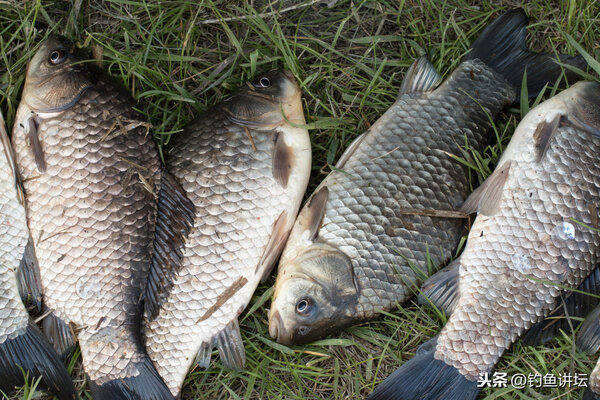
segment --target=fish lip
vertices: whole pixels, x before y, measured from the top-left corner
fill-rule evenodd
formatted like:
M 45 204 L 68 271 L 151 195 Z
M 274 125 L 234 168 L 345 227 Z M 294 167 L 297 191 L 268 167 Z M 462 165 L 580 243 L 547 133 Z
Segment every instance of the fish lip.
M 282 73 L 295 84 L 296 84 L 296 81 L 294 76 L 292 72 L 288 70 L 283 70 Z
M 283 322 L 280 315 L 276 309 L 272 314 L 269 320 L 269 335 L 279 343 L 286 345 L 290 345 L 292 341 L 290 335 L 286 331 L 283 325 Z

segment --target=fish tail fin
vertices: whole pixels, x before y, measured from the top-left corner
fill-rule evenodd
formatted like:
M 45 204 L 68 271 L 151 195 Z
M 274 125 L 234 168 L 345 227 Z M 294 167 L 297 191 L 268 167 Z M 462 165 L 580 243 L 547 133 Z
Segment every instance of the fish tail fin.
M 477 387 L 477 381 L 472 381 L 463 376 L 457 369 L 434 357 L 437 343 L 437 336 L 421 346 L 414 357 L 404 364 L 375 388 L 374 392 L 370 394 L 367 400 L 410 400 L 414 399 L 427 400 L 474 400 L 481 389 Z
M 561 66 L 558 62 L 582 69 L 587 66 L 584 57 L 561 54 L 557 57 L 547 53 L 537 53 L 530 50 L 526 44 L 526 27 L 528 23 L 528 18 L 523 9 L 519 8 L 508 11 L 497 18 L 486 27 L 473 44 L 471 52 L 464 59 L 479 59 L 504 77 L 520 94 L 525 70 L 527 75 L 527 93 L 530 98 L 535 97 L 542 91 L 547 84 L 551 85 L 558 81 L 563 74 L 570 83 L 578 80 L 578 74 Z
M 597 394 L 592 391 L 590 387 L 587 387 L 582 397 L 582 400 L 600 400 L 600 394 Z
M 146 355 L 145 358 L 135 364 L 133 369 L 136 373 L 131 375 L 133 376 L 116 378 L 102 383 L 89 379 L 92 396 L 95 400 L 111 400 L 115 399 L 132 400 L 171 400 L 175 399 L 156 370 L 150 359 Z
M 96 400 L 111 400 L 115 399 L 130 400 L 174 400 L 174 396 L 161 377 L 143 347 L 140 338 L 132 332 L 115 331 L 113 327 L 106 327 L 90 335 L 83 331 L 79 336 L 79 340 L 83 358 L 83 367 L 87 374 L 92 396 Z
M 24 330 L 14 338 L 7 339 L 0 344 L 0 389 L 7 393 L 11 391 L 17 386 L 21 386 L 25 383 L 24 374 L 28 374 L 29 378 L 37 379 L 41 377 L 40 386 L 57 396 L 61 400 L 76 399 L 76 391 L 70 376 L 60 359 L 44 336 L 31 319 Z

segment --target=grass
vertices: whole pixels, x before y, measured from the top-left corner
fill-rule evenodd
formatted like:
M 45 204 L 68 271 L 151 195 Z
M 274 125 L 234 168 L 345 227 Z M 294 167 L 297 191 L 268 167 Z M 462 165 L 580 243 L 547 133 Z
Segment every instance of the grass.
M 11 127 L 20 97 L 27 61 L 43 38 L 52 32 L 67 35 L 102 59 L 104 68 L 127 88 L 150 123 L 156 141 L 162 146 L 199 112 L 223 99 L 229 92 L 257 72 L 278 67 L 290 68 L 302 86 L 305 115 L 310 123 L 314 162 L 309 192 L 322 180 L 351 141 L 369 127 L 393 103 L 405 72 L 415 58 L 425 53 L 445 77 L 455 69 L 479 31 L 504 9 L 520 5 L 516 2 L 408 0 L 392 1 L 346 0 L 323 2 L 268 1 L 236 2 L 213 0 L 175 0 L 159 1 L 123 0 L 23 1 L 0 0 L 0 107 Z M 279 399 L 357 399 L 371 392 L 374 386 L 415 353 L 417 346 L 441 331 L 445 318 L 432 310 L 409 303 L 372 322 L 309 345 L 289 348 L 272 342 L 267 329 L 267 311 L 273 278 L 258 289 L 246 312 L 240 318 L 247 354 L 247 369 L 241 373 L 223 369 L 215 355 L 208 370 L 194 369 L 186 380 L 182 398 Z M 534 0 L 525 5 L 531 20 L 529 43 L 534 50 L 574 53 L 581 48 L 594 60 L 600 60 L 600 11 L 596 4 L 583 0 L 548 1 Z M 576 353 L 572 335 L 558 338 L 545 346 L 526 348 L 516 343 L 499 362 L 497 369 L 510 375 L 517 373 L 590 373 L 597 357 Z M 473 185 L 490 173 L 526 107 L 511 108 L 496 120 L 495 132 L 489 146 L 479 155 L 467 150 L 458 157 L 473 167 Z M 479 397 L 483 399 L 579 399 L 583 391 L 560 388 L 528 388 L 521 390 L 486 388 Z M 91 398 L 81 370 L 78 351 L 67 360 L 82 398 Z M 13 398 L 33 398 L 28 388 Z

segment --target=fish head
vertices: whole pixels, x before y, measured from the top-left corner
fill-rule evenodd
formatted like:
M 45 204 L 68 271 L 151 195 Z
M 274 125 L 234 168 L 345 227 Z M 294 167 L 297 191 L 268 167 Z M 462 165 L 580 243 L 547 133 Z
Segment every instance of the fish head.
M 280 343 L 287 345 L 306 343 L 324 337 L 331 332 L 339 330 L 356 321 L 356 307 L 359 290 L 350 259 L 342 252 L 329 246 L 315 243 L 292 260 L 280 266 L 269 317 L 269 334 Z
M 600 136 L 600 83 L 591 81 L 583 81 L 577 83 L 570 88 L 560 93 L 567 97 L 563 101 L 567 109 L 567 117 L 573 121 L 576 126 L 592 133 L 596 136 Z
M 73 106 L 79 99 L 84 91 L 92 85 L 87 67 L 75 53 L 73 43 L 62 36 L 51 36 L 42 44 L 29 63 L 23 93 L 23 99 L 33 111 L 48 113 L 63 111 Z
M 270 130 L 287 123 L 305 124 L 301 101 L 301 91 L 291 72 L 284 70 L 274 70 L 256 76 L 236 91 L 226 100 L 222 103 L 221 108 L 233 122 L 250 128 L 262 130 Z

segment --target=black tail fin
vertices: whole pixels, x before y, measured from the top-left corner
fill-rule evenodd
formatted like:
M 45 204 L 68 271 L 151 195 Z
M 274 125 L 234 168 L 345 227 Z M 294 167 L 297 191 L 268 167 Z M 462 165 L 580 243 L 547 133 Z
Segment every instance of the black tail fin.
M 471 52 L 464 59 L 479 59 L 492 68 L 518 89 L 516 93 L 520 93 L 525 69 L 527 73 L 527 86 L 529 98 L 537 96 L 546 84 L 555 84 L 563 73 L 563 69 L 556 61 L 582 69 L 587 65 L 583 57 L 577 56 L 559 55 L 559 59 L 549 54 L 532 52 L 526 46 L 526 28 L 528 19 L 523 9 L 518 8 L 507 12 L 496 19 L 488 26 L 484 30 L 473 44 Z M 578 80 L 578 74 L 565 68 L 564 73 L 569 82 L 574 82 Z
M 123 400 L 175 400 L 173 396 L 154 367 L 150 359 L 146 356 L 142 362 L 135 364 L 135 368 L 138 373 L 132 377 L 125 377 L 109 381 L 100 385 L 90 380 L 90 388 L 92 392 L 92 397 L 96 400 L 112 400 L 116 399 Z
M 29 374 L 29 378 L 41 378 L 40 387 L 54 394 L 61 400 L 71 400 L 76 399 L 76 392 L 70 376 L 60 359 L 44 336 L 33 322 L 30 320 L 25 330 L 17 336 L 0 343 L 0 389 L 6 393 L 12 391 L 15 387 L 24 385 L 24 372 Z
M 600 400 L 600 394 L 597 394 L 595 393 L 588 387 L 585 391 L 583 395 L 582 400 Z
M 481 389 L 477 387 L 477 381 L 472 381 L 461 375 L 457 369 L 441 361 L 434 358 L 438 338 L 434 338 L 421 346 L 416 355 L 394 372 L 379 385 L 366 400 L 437 400 L 441 399 L 448 400 L 474 400 Z

